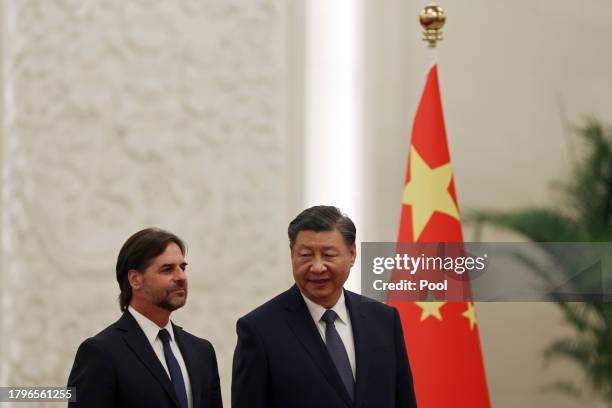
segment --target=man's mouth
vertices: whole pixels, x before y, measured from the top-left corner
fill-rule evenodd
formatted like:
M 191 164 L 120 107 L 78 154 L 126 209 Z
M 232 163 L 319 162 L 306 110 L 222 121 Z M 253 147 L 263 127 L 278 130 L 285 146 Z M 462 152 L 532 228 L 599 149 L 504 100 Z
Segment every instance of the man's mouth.
M 309 283 L 310 282 L 314 284 L 323 284 L 328 282 L 332 279 L 328 278 L 317 278 L 315 279 L 309 279 Z

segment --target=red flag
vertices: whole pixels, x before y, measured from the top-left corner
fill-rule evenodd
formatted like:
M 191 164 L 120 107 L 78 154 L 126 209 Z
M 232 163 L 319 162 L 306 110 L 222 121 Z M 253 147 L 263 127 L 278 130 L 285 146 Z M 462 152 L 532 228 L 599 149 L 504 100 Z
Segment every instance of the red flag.
M 467 407 L 471 408 L 490 407 L 486 378 L 473 302 L 465 302 L 388 302 L 399 310 L 403 326 L 406 344 L 414 379 L 415 392 L 419 408 Z M 401 212 L 398 242 L 463 242 L 462 232 L 444 123 L 436 64 L 430 68 L 414 122 L 408 160 L 408 165 Z

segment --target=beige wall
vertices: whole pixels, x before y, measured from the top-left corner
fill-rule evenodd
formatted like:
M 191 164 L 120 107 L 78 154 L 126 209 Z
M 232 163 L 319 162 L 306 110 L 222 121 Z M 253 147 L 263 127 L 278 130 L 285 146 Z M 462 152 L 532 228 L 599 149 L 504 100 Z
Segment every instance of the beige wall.
M 568 133 L 563 126 L 564 120 L 577 124 L 590 115 L 612 124 L 612 56 L 609 40 L 612 36 L 612 2 L 599 0 L 579 1 L 476 1 L 443 3 L 449 17 L 438 53 L 442 97 L 459 201 L 462 210 L 473 208 L 512 208 L 529 205 L 556 206 L 556 197 L 550 188 L 552 180 L 563 179 L 571 156 Z M 365 12 L 364 43 L 366 48 L 364 85 L 365 91 L 364 122 L 367 157 L 366 185 L 367 219 L 365 240 L 395 240 L 399 216 L 399 204 L 405 172 L 410 130 L 429 61 L 417 16 L 425 2 L 396 0 L 364 1 Z M 525 303 L 481 304 L 478 308 L 480 331 L 493 407 L 575 407 L 577 402 L 558 394 L 542 394 L 538 389 L 556 379 L 582 375 L 572 365 L 559 364 L 543 368 L 541 353 L 549 342 L 568 332 L 554 305 Z M 487 230 L 484 239 L 493 240 L 518 239 Z M 473 231 L 465 227 L 465 240 L 474 239 Z
M 287 136 L 287 8 L 282 0 L 205 1 L 88 1 L 4 0 L 2 4 L 4 126 L 2 133 L 2 321 L 1 385 L 60 385 L 66 382 L 78 344 L 120 317 L 113 266 L 120 246 L 129 235 L 146 226 L 159 226 L 175 232 L 188 242 L 190 293 L 187 306 L 174 315 L 175 321 L 193 333 L 212 340 L 218 354 L 225 398 L 228 404 L 235 321 L 240 316 L 290 284 L 284 232 L 290 211 L 294 212 L 293 162 L 289 159 L 293 143 Z

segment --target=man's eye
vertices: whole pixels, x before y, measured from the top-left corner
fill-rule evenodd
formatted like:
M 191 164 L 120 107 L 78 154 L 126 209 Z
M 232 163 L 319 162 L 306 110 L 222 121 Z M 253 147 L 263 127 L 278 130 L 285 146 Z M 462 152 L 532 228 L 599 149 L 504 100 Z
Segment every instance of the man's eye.
M 324 256 L 329 257 L 334 257 L 337 255 L 334 253 L 325 253 Z

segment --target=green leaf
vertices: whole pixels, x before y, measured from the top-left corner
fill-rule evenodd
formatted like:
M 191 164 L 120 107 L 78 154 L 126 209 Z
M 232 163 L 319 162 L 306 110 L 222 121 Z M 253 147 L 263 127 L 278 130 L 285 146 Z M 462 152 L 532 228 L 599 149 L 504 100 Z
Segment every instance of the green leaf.
M 572 219 L 553 210 L 542 208 L 528 208 L 526 209 L 511 211 L 476 211 L 469 213 L 466 219 L 469 222 L 484 223 L 522 235 L 530 240 L 538 242 L 577 242 L 582 241 L 585 237 L 579 225 Z

